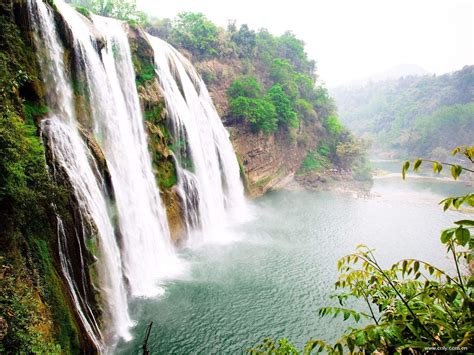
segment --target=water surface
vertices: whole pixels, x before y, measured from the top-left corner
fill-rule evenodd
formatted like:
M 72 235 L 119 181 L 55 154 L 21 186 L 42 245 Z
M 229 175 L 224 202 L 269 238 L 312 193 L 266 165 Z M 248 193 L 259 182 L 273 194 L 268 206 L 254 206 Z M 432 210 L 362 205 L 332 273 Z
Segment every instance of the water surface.
M 227 244 L 206 244 L 183 250 L 181 256 L 188 261 L 191 270 L 185 279 L 172 281 L 165 285 L 166 293 L 159 299 L 140 299 L 130 305 L 130 312 L 137 325 L 133 330 L 134 341 L 119 344 L 117 352 L 123 354 L 140 353 L 145 330 L 149 320 L 154 322 L 148 345 L 151 352 L 163 354 L 216 353 L 240 353 L 267 337 L 277 338 L 286 337 L 300 347 L 312 337 L 334 342 L 348 324 L 340 320 L 320 319 L 317 314 L 318 307 L 334 304 L 329 298 L 337 277 L 336 263 L 339 258 L 353 251 L 357 245 L 362 243 L 376 249 L 376 255 L 384 267 L 401 258 L 419 258 L 452 270 L 451 262 L 439 241 L 439 232 L 453 221 L 464 217 L 458 212 L 449 211 L 444 213 L 436 203 L 448 194 L 461 194 L 469 191 L 463 183 L 455 183 L 445 180 L 410 178 L 403 183 L 399 174 L 375 179 L 371 197 L 366 199 L 328 192 L 286 191 L 273 192 L 253 202 L 254 219 L 235 229 L 238 240 Z M 400 163 L 392 163 L 383 167 L 399 171 Z

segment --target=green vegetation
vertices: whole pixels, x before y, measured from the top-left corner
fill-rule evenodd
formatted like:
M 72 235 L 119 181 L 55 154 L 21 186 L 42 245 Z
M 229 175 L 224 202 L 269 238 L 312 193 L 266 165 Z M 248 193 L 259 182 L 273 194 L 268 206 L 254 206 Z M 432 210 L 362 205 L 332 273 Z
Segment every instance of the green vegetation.
M 237 118 L 244 119 L 249 123 L 250 123 L 255 131 L 261 130 L 265 133 L 271 133 L 276 131 L 277 127 L 277 116 L 274 104 L 263 98 L 250 98 L 241 96 L 231 100 L 230 105 L 230 112 Z
M 319 171 L 323 170 L 332 166 L 332 165 L 328 157 L 328 152 L 325 151 L 325 146 L 320 146 L 319 148 L 313 151 L 309 151 L 302 163 L 299 173 L 306 173 L 312 171 Z
M 144 65 L 141 69 L 141 70 L 136 72 L 136 82 L 137 86 L 143 85 L 146 82 L 151 80 L 155 78 L 156 76 L 155 69 L 156 71 L 156 66 L 152 64 L 148 64 L 150 65 Z
M 337 101 L 340 117 L 356 134 L 373 140 L 376 147 L 380 149 L 399 151 L 402 156 L 408 154 L 427 155 L 443 159 L 449 156 L 449 143 L 451 138 L 456 137 L 459 142 L 471 142 L 474 135 L 474 66 L 467 66 L 460 70 L 452 73 L 439 76 L 407 77 L 401 79 L 370 83 L 361 88 L 341 88 L 334 90 L 333 94 Z
M 55 230 L 50 218 L 55 215 L 50 206 L 54 203 L 60 211 L 65 206 L 67 199 L 65 192 L 51 182 L 46 168 L 44 151 L 41 140 L 37 133 L 36 120 L 49 112 L 42 98 L 44 90 L 38 78 L 38 68 L 33 49 L 27 45 L 27 35 L 15 21 L 14 13 L 18 13 L 17 2 L 0 2 L 0 25 L 2 32 L 0 39 L 0 253 L 0 316 L 8 325 L 6 336 L 0 344 L 0 353 L 77 353 L 79 346 L 79 333 L 59 277 L 56 271 L 52 248 L 55 241 Z
M 474 276 L 464 275 L 460 271 L 462 262 L 468 264 L 474 260 L 472 231 L 474 227 L 474 220 L 466 219 L 454 222 L 454 226 L 443 231 L 440 238 L 452 258 L 455 268 L 455 276 L 429 263 L 414 259 L 407 259 L 394 263 L 390 269 L 383 269 L 377 260 L 373 251 L 364 245 L 358 247 L 356 252 L 341 258 L 338 262 L 339 277 L 335 285 L 336 292 L 333 296 L 339 303 L 339 307 L 324 307 L 319 310 L 319 316 L 342 316 L 344 320 L 352 320 L 356 323 L 363 321 L 365 325 L 361 327 L 350 327 L 334 345 L 315 339 L 308 341 L 302 353 L 306 354 L 324 352 L 332 354 L 377 352 L 388 353 L 421 353 L 432 347 L 457 347 L 459 351 L 466 352 L 472 349 L 474 345 L 472 312 L 474 303 Z M 262 343 L 247 352 L 252 353 L 299 354 L 299 351 L 285 338 L 276 343 L 266 338 Z M 455 180 L 464 172 L 474 173 L 473 169 L 458 165 L 429 160 L 416 160 L 413 165 L 414 172 L 425 162 L 432 163 L 434 171 L 439 173 L 445 165 L 450 167 L 452 176 Z M 474 193 L 463 196 L 450 197 L 440 201 L 445 211 L 450 208 L 458 209 L 465 205 L 474 207 Z M 451 154 L 463 153 L 470 163 L 474 163 L 474 147 L 457 147 Z M 355 310 L 347 307 L 356 304 L 365 304 L 364 311 Z M 411 164 L 407 161 L 403 164 L 402 173 L 403 179 Z
M 218 50 L 217 45 L 217 27 L 211 22 L 201 13 L 196 13 L 184 12 L 179 14 L 173 24 L 171 35 L 172 41 L 180 47 L 188 50 L 200 58 L 216 55 Z
M 314 170 L 332 167 L 353 170 L 353 175 L 362 180 L 370 179 L 370 168 L 363 152 L 359 148 L 359 155 L 354 154 L 356 147 L 365 149 L 366 145 L 357 141 L 339 121 L 333 101 L 330 97 L 326 88 L 317 81 L 315 62 L 309 59 L 305 51 L 305 44 L 289 31 L 280 36 L 274 36 L 265 29 L 254 31 L 244 24 L 239 27 L 232 21 L 226 29 L 217 27 L 201 14 L 183 13 L 172 19 L 150 19 L 146 26 L 146 30 L 188 53 L 205 80 L 211 93 L 216 93 L 214 103 L 229 126 L 249 126 L 254 133 L 261 132 L 268 135 L 274 134 L 280 137 L 287 136 L 281 141 L 291 149 L 299 149 L 309 152 L 299 173 L 308 173 Z M 328 154 L 322 156 L 315 154 L 318 142 L 330 148 Z M 339 144 L 354 145 L 353 149 L 341 149 L 338 156 L 337 149 Z M 225 89 L 227 97 L 220 95 Z M 349 163 L 349 159 L 354 159 L 354 163 Z
M 269 89 L 267 94 L 269 101 L 273 103 L 275 109 L 278 116 L 279 123 L 286 126 L 294 128 L 298 127 L 298 120 L 296 112 L 293 110 L 292 103 L 289 98 L 286 94 L 281 85 L 276 84 Z
M 68 2 L 75 6 L 76 10 L 86 17 L 89 17 L 89 11 L 100 16 L 110 17 L 134 23 L 144 24 L 147 20 L 147 15 L 137 9 L 136 0 L 69 0 Z
M 262 29 L 257 32 L 252 30 L 244 23 L 238 30 L 236 24 L 231 22 L 226 30 L 219 28 L 213 24 L 201 14 L 187 13 L 181 13 L 175 20 L 161 19 L 151 19 L 146 29 L 177 47 L 189 51 L 193 56 L 193 61 L 201 61 L 210 59 L 227 60 L 237 60 L 240 75 L 234 77 L 227 91 L 229 100 L 236 99 L 240 97 L 265 100 L 277 105 L 276 110 L 280 124 L 296 127 L 299 120 L 313 120 L 317 118 L 316 112 L 324 108 L 326 112 L 334 111 L 333 103 L 327 94 L 326 90 L 315 84 L 315 62 L 308 59 L 304 49 L 304 43 L 295 37 L 290 31 L 278 37 L 273 36 L 267 30 Z M 261 101 L 249 106 L 261 106 Z M 229 112 L 232 116 L 235 112 Z

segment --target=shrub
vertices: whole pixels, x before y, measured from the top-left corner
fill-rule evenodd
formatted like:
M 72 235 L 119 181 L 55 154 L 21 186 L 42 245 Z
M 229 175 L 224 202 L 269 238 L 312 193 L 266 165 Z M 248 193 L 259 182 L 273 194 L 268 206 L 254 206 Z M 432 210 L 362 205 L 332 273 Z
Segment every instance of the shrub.
M 298 127 L 298 118 L 296 112 L 293 110 L 292 103 L 288 97 L 285 93 L 281 85 L 276 84 L 270 88 L 267 94 L 268 99 L 272 102 L 275 107 L 276 112 L 278 117 L 278 122 L 292 128 Z
M 262 88 L 255 77 L 251 76 L 243 76 L 233 81 L 233 82 L 227 90 L 227 94 L 229 98 L 233 99 L 241 96 L 251 98 L 256 98 L 260 97 L 262 92 Z
M 201 13 L 181 12 L 173 24 L 171 35 L 173 43 L 190 51 L 199 57 L 206 57 L 218 54 L 217 53 L 218 39 L 218 31 L 216 26 Z
M 231 100 L 230 105 L 230 112 L 236 117 L 244 119 L 251 124 L 254 130 L 257 131 L 261 130 L 265 133 L 271 133 L 277 130 L 277 116 L 275 108 L 273 104 L 265 99 L 255 98 L 249 98 L 241 96 Z

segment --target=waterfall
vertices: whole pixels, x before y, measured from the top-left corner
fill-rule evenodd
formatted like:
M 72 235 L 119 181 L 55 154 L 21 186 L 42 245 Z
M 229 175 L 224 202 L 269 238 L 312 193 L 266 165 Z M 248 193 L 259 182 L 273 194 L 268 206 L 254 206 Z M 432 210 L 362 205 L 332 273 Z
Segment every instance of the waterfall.
M 167 111 L 172 123 L 172 129 L 176 143 L 175 153 L 178 164 L 178 182 L 182 197 L 188 230 L 196 229 L 197 219 L 204 238 L 223 238 L 227 233 L 223 231 L 230 222 L 229 217 L 242 217 L 246 211 L 243 185 L 240 179 L 239 165 L 227 132 L 220 119 L 205 85 L 189 61 L 167 43 L 155 37 L 148 35 L 149 40 L 154 50 L 157 72 L 163 94 L 165 98 Z
M 106 351 L 106 344 L 114 344 L 119 338 L 130 339 L 129 329 L 132 324 L 128 314 L 128 297 L 154 296 L 163 292 L 160 281 L 176 277 L 186 269 L 171 244 L 167 218 L 153 172 L 142 112 L 140 107 L 127 31 L 127 23 L 94 15 L 87 19 L 61 0 L 56 0 L 55 5 L 73 42 L 73 54 L 74 72 L 87 98 L 82 103 L 85 117 L 78 121 L 71 81 L 63 60 L 67 56 L 58 35 L 52 11 L 40 0 L 27 0 L 31 25 L 46 92 L 49 114 L 40 124 L 42 138 L 47 148 L 51 176 L 58 181 L 65 177 L 70 185 L 78 209 L 74 218 L 80 227 L 73 232 L 66 228 L 61 216 L 57 215 L 57 233 L 60 268 L 83 327 L 99 351 Z M 159 39 L 149 36 L 155 55 L 157 71 L 174 135 L 178 180 L 177 188 L 188 232 L 206 236 L 226 236 L 225 229 L 235 216 L 241 216 L 245 209 L 243 186 L 240 180 L 239 166 L 227 133 L 217 113 L 205 85 L 189 62 L 173 48 Z M 93 237 L 88 232 L 97 236 L 94 267 L 97 271 L 106 325 L 106 333 L 100 327 L 88 302 L 91 295 L 87 285 L 90 277 L 87 245 Z M 100 147 L 92 150 L 89 134 L 80 122 L 86 122 Z M 102 150 L 105 160 L 99 164 L 96 150 Z M 104 163 L 110 176 L 104 176 Z
M 81 15 L 66 4 L 57 2 L 58 9 L 70 27 L 74 36 L 76 55 L 81 58 L 87 83 L 95 134 L 107 160 L 114 189 L 118 218 L 122 239 L 122 257 L 123 271 L 128 283 L 132 296 L 152 296 L 164 292 L 158 286 L 158 281 L 174 276 L 183 269 L 176 255 L 170 242 L 170 234 L 165 210 L 161 200 L 152 170 L 151 157 L 148 150 L 146 134 L 135 81 L 135 75 L 131 58 L 130 49 L 123 23 L 113 19 L 93 16 L 94 27 L 106 41 L 107 45 L 99 53 L 94 45 L 94 37 Z
M 99 280 L 106 307 L 106 317 L 110 318 L 111 332 L 126 339 L 130 338 L 128 328 L 131 324 L 128 314 L 128 308 L 123 278 L 119 248 L 116 241 L 114 228 L 111 222 L 104 183 L 101 178 L 91 153 L 79 134 L 74 109 L 72 89 L 66 74 L 63 61 L 64 52 L 56 31 L 52 14 L 41 0 L 29 0 L 28 5 L 30 21 L 32 25 L 43 79 L 45 78 L 46 97 L 50 110 L 48 117 L 42 121 L 41 130 L 44 139 L 49 149 L 54 168 L 65 172 L 71 185 L 81 213 L 87 219 L 92 220 L 98 235 L 98 243 L 100 257 L 98 262 Z M 69 287 L 79 316 L 89 337 L 99 349 L 103 349 L 102 336 L 92 313 L 88 307 L 71 274 L 72 263 L 82 263 L 82 260 L 68 260 L 66 246 L 73 242 L 63 233 L 62 222 L 58 222 L 58 233 L 61 268 Z M 78 240 L 77 245 L 85 245 L 86 240 Z M 86 271 L 82 266 L 82 273 Z

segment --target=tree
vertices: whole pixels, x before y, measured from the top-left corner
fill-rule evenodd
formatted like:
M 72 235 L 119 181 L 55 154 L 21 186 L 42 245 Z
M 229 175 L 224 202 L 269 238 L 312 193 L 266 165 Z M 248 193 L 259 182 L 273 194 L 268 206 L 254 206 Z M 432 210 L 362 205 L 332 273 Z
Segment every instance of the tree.
M 304 50 L 304 41 L 297 39 L 293 33 L 287 30 L 283 35 L 279 37 L 277 41 L 278 45 L 278 56 L 285 58 L 299 71 L 309 74 L 313 73 L 315 65 L 314 61 L 309 61 L 306 54 Z
M 137 9 L 136 0 L 70 0 L 71 4 L 76 5 L 79 9 L 79 10 L 84 8 L 100 16 L 110 17 L 126 21 L 135 21 L 143 25 L 147 20 L 147 16 L 142 12 Z
M 272 102 L 275 107 L 276 112 L 278 116 L 279 123 L 295 128 L 298 127 L 298 118 L 296 112 L 293 110 L 292 103 L 288 97 L 285 93 L 281 85 L 277 84 L 272 86 L 269 90 L 267 94 L 268 99 Z
M 242 24 L 239 31 L 231 33 L 231 40 L 236 44 L 238 49 L 238 53 L 240 57 L 252 57 L 254 50 L 256 46 L 256 36 L 255 31 L 249 29 L 248 24 Z
M 206 18 L 204 14 L 200 13 L 181 12 L 173 22 L 173 29 L 171 35 L 172 41 L 179 46 L 188 50 L 199 57 L 206 57 L 218 54 L 217 53 L 218 37 L 218 31 L 216 26 Z
M 306 122 L 315 121 L 317 118 L 317 114 L 313 107 L 312 106 L 307 100 L 303 99 L 297 99 L 295 102 L 294 107 L 300 119 L 306 121 Z
M 250 98 L 256 98 L 261 96 L 262 91 L 262 87 L 254 76 L 244 76 L 238 78 L 234 80 L 227 90 L 228 97 L 232 99 L 237 97 L 242 96 Z
M 275 108 L 271 102 L 261 98 L 251 98 L 240 96 L 230 101 L 230 112 L 236 117 L 244 119 L 251 124 L 254 130 L 258 131 L 260 130 L 267 134 L 276 131 L 277 127 L 277 116 Z

